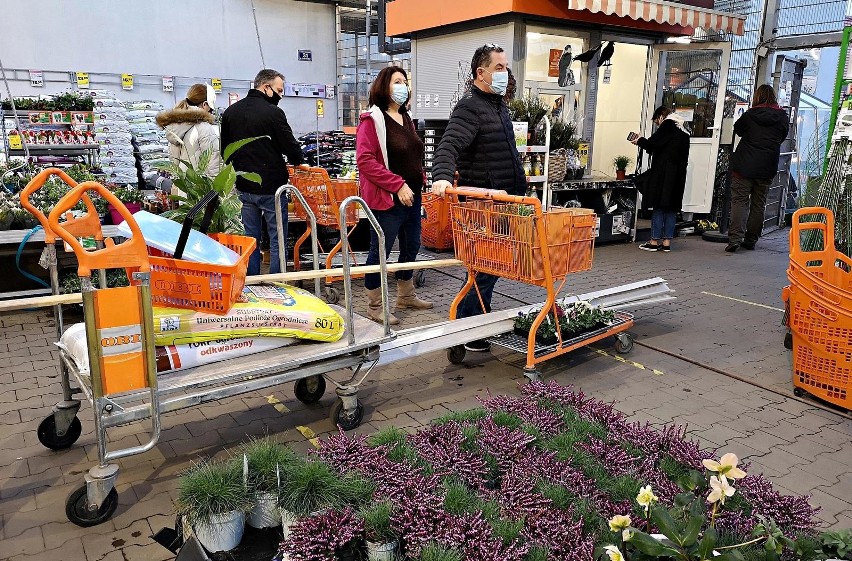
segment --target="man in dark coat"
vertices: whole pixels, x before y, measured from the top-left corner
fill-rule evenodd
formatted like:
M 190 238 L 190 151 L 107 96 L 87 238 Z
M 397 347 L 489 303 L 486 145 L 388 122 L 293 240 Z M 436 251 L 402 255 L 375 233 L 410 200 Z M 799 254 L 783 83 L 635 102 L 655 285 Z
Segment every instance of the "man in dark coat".
M 451 184 L 458 170 L 460 186 L 502 190 L 513 195 L 525 195 L 526 181 L 516 144 L 513 127 L 504 96 L 509 81 L 507 57 L 503 49 L 491 43 L 475 50 L 471 65 L 473 80 L 472 86 L 459 101 L 452 112 L 446 129 L 434 154 L 432 173 L 432 191 L 441 197 Z M 480 273 L 475 278 L 486 312 L 490 312 L 491 298 L 498 277 Z M 474 316 L 483 312 L 476 290 L 471 290 L 459 306 L 457 312 L 459 318 Z M 484 352 L 491 348 L 485 340 L 465 344 L 466 350 Z
M 732 253 L 740 247 L 753 251 L 763 229 L 766 201 L 769 187 L 778 170 L 780 148 L 788 133 L 789 121 L 787 113 L 778 105 L 774 90 L 768 85 L 761 85 L 755 93 L 751 109 L 745 112 L 734 124 L 734 133 L 742 138 L 731 159 L 731 217 L 729 229 L 729 243 L 725 250 Z
M 247 236 L 253 236 L 257 241 L 257 248 L 250 258 L 247 271 L 249 275 L 259 274 L 261 260 L 260 247 L 263 227 L 266 227 L 270 242 L 270 273 L 280 273 L 279 253 L 274 198 L 275 191 L 290 180 L 286 164 L 297 165 L 302 163 L 301 146 L 295 138 L 284 113 L 278 106 L 284 91 L 284 76 L 275 70 L 265 69 L 259 72 L 255 79 L 254 85 L 245 98 L 234 103 L 222 115 L 220 148 L 224 151 L 233 142 L 252 137 L 265 136 L 246 145 L 235 152 L 226 163 L 232 163 L 237 171 L 257 173 L 262 179 L 259 185 L 242 177 L 237 177 L 236 186 L 242 205 L 241 215 Z M 285 239 L 287 228 L 287 210 L 285 205 L 282 210 Z
M 647 190 L 643 195 L 643 205 L 653 209 L 651 240 L 639 246 L 642 250 L 667 252 L 671 250 L 671 240 L 674 235 L 676 216 L 681 207 L 686 183 L 690 143 L 690 135 L 681 116 L 662 106 L 655 110 L 651 120 L 659 127 L 649 138 L 640 137 L 633 141 L 652 156 Z

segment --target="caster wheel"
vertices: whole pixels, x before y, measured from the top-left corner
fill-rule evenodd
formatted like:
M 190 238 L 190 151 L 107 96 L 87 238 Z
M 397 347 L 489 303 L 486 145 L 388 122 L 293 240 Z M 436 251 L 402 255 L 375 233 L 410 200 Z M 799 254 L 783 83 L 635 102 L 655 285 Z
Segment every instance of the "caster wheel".
M 56 434 L 56 424 L 54 415 L 50 414 L 40 424 L 37 431 L 38 440 L 46 447 L 52 450 L 61 450 L 66 449 L 74 444 L 81 434 L 82 429 L 80 419 L 75 417 L 65 434 L 61 436 Z
M 793 340 L 792 333 L 789 332 L 785 334 L 784 343 L 784 348 L 791 350 L 793 349 Z
M 71 522 L 82 527 L 89 527 L 101 524 L 112 517 L 118 505 L 118 496 L 117 491 L 113 488 L 107 496 L 103 504 L 95 511 L 90 511 L 87 504 L 87 488 L 85 484 L 70 494 L 66 502 L 66 515 Z
M 536 369 L 530 369 L 524 368 L 523 372 L 524 376 L 528 378 L 530 382 L 538 382 L 540 379 L 540 372 Z
M 425 284 L 425 270 L 418 270 L 414 275 L 413 280 L 416 288 L 422 288 Z
M 458 365 L 462 364 L 464 360 L 466 355 L 466 351 L 463 345 L 459 345 L 450 348 L 447 352 L 447 356 L 448 360 L 451 364 Z
M 364 413 L 364 409 L 359 401 L 354 411 L 348 412 L 344 411 L 343 406 L 343 401 L 339 398 L 332 408 L 330 414 L 330 418 L 334 425 L 339 426 L 345 431 L 351 430 L 357 428 L 362 422 Z
M 326 300 L 330 304 L 338 304 L 340 301 L 340 291 L 333 287 L 327 287 L 325 293 Z
M 325 379 L 319 374 L 298 380 L 295 385 L 295 395 L 298 400 L 306 404 L 313 404 L 319 401 L 325 393 L 326 387 Z
M 802 397 L 805 395 L 805 391 L 798 387 L 795 387 L 793 390 L 794 395 L 797 397 Z
M 616 341 L 614 347 L 617 353 L 621 354 L 625 354 L 630 352 L 633 348 L 634 344 L 633 339 L 629 334 L 625 333 L 621 333 L 616 336 Z

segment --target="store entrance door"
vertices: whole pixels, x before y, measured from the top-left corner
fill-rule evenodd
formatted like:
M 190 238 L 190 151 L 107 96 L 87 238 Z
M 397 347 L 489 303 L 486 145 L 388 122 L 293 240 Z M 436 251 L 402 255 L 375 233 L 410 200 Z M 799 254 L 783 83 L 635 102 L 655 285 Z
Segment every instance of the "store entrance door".
M 687 181 L 682 207 L 683 212 L 698 213 L 710 212 L 726 92 L 731 45 L 728 41 L 689 44 L 664 44 L 652 46 L 650 52 L 651 62 L 648 67 L 642 135 L 648 137 L 652 132 L 651 117 L 656 107 L 665 106 L 682 115 L 692 131 Z

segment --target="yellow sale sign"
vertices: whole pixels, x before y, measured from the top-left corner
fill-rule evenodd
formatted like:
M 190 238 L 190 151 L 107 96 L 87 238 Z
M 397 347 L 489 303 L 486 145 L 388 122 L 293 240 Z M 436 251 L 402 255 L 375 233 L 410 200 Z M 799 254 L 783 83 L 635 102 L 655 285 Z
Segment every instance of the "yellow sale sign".
M 211 84 L 214 91 L 218 93 L 222 91 L 222 80 L 219 78 L 212 78 L 211 80 Z
M 134 84 L 134 79 L 132 74 L 127 74 L 123 74 L 121 79 L 122 83 L 122 90 L 133 90 Z
M 89 76 L 87 72 L 76 72 L 76 82 L 79 89 L 89 89 Z

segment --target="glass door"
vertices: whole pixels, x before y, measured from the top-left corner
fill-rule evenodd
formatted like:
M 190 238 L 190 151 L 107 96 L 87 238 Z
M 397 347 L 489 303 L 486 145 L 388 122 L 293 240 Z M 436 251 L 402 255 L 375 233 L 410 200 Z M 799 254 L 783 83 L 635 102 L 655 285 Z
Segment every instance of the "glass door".
M 653 46 L 650 51 L 651 60 L 646 85 L 647 93 L 642 135 L 648 137 L 652 132 L 651 117 L 656 107 L 665 106 L 683 116 L 691 131 L 691 142 L 686 188 L 682 204 L 683 212 L 708 213 L 711 207 L 726 90 L 731 48 L 730 42 L 714 42 L 679 45 L 663 44 Z

